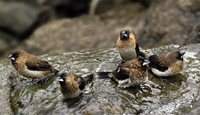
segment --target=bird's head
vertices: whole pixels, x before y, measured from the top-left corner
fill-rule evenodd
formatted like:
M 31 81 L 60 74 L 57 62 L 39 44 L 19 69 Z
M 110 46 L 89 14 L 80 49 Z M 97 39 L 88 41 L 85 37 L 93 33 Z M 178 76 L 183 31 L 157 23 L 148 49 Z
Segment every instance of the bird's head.
M 183 57 L 185 53 L 184 51 L 175 51 L 173 52 L 172 52 L 168 54 L 168 58 L 171 59 L 183 60 Z
M 59 76 L 58 81 L 62 87 L 63 86 L 65 85 L 65 78 L 66 74 L 64 73 L 63 73 L 59 75 L 60 77 Z
M 7 57 L 14 63 L 21 55 L 25 54 L 25 51 L 21 49 L 17 49 L 13 51 L 12 51 L 10 55 Z
M 177 58 L 183 60 L 183 57 L 186 52 L 184 51 L 179 51 Z
M 142 66 L 146 68 L 147 67 L 149 67 L 150 61 L 145 58 L 145 57 L 140 56 L 139 55 L 138 60 Z
M 123 40 L 128 40 L 130 37 L 129 38 L 130 32 L 129 30 L 122 30 L 120 33 L 120 39 Z

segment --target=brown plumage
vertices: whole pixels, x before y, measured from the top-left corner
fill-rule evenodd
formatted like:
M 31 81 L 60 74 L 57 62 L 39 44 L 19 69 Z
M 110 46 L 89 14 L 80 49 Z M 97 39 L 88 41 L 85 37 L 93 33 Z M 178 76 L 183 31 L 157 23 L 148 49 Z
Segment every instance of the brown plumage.
M 118 39 L 117 38 L 116 46 L 119 48 L 135 48 L 136 46 L 137 40 L 134 33 L 133 33 L 128 30 L 122 30 L 120 33 L 120 35 Z
M 135 86 L 145 81 L 148 75 L 148 67 L 149 61 L 147 60 L 143 57 L 139 56 L 139 57 L 125 62 L 121 65 L 110 75 L 111 77 L 112 78 L 120 84 L 117 86 L 125 88 L 128 87 Z
M 139 56 L 141 56 L 145 57 L 145 54 L 140 51 L 139 48 L 139 44 L 138 46 L 137 40 L 134 33 L 129 31 L 130 30 L 122 30 L 120 33 L 119 37 L 116 43 L 116 45 L 120 54 L 121 58 L 126 61 L 133 59 Z
M 156 76 L 163 77 L 171 76 L 175 75 L 181 71 L 183 67 L 183 56 L 185 53 L 186 52 L 174 51 L 173 52 L 163 53 L 161 53 L 157 55 L 153 55 L 149 57 L 150 65 L 152 73 L 156 75 Z
M 55 74 L 59 72 L 53 68 L 47 61 L 41 59 L 41 58 L 34 55 L 28 53 L 21 49 L 17 49 L 17 50 L 12 51 L 9 57 L 10 58 L 13 65 L 18 72 L 25 77 L 30 78 L 43 78 L 54 75 Z
M 85 88 L 86 84 L 90 82 L 90 80 L 91 82 L 93 78 L 93 74 L 88 75 L 84 77 L 82 77 L 69 73 L 71 74 L 62 73 L 60 76 L 60 78 L 58 80 L 60 84 L 60 89 L 65 99 L 70 98 L 75 98 L 77 97 L 81 94 L 83 89 Z

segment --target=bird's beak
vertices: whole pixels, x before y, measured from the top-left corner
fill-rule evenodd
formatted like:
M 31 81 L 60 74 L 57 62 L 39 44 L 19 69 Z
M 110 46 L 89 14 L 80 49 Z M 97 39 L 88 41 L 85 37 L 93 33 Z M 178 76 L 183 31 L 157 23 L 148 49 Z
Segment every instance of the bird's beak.
M 128 35 L 127 34 L 123 34 L 124 37 L 128 38 Z
M 59 77 L 58 82 L 64 82 L 64 81 L 61 77 L 60 79 Z
M 11 53 L 8 57 L 9 59 L 14 61 L 15 60 L 14 56 L 13 58 Z
M 151 61 L 146 60 L 143 62 L 143 66 L 147 66 L 146 65 L 148 66 L 150 62 Z

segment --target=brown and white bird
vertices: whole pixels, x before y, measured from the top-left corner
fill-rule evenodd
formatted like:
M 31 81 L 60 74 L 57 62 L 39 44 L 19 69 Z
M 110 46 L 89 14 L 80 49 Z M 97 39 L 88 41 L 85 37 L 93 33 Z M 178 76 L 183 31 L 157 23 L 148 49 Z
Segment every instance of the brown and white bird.
M 80 76 L 82 77 L 69 73 L 71 74 L 63 73 L 62 73 L 59 78 L 58 81 L 60 84 L 60 88 L 62 95 L 63 93 L 64 99 L 75 98 L 79 96 L 82 92 L 87 84 L 91 82 L 93 78 L 93 74 L 91 74 L 84 76 Z
M 118 82 L 118 87 L 125 88 L 129 87 L 136 86 L 143 82 L 147 79 L 148 73 L 148 65 L 150 62 L 148 60 L 141 56 L 140 56 L 136 58 L 128 61 L 126 61 L 121 65 L 114 71 L 110 74 L 109 75 L 112 79 Z
M 58 71 L 53 68 L 47 61 L 41 59 L 41 58 L 34 55 L 28 53 L 21 49 L 17 49 L 17 50 L 12 51 L 9 57 L 15 69 L 23 76 L 29 78 L 38 79 L 36 78 L 42 79 L 47 77 L 52 76 L 58 73 Z
M 116 45 L 118 49 L 120 55 L 123 60 L 126 61 L 133 59 L 139 56 L 141 56 L 145 57 L 145 54 L 140 51 L 139 46 L 137 42 L 137 41 L 136 37 L 134 33 L 129 31 L 130 30 L 122 30 L 120 33 L 119 37 L 116 43 Z
M 181 71 L 183 67 L 183 56 L 185 53 L 186 52 L 174 51 L 173 52 L 163 53 L 156 55 L 152 55 L 149 57 L 150 65 L 150 66 L 152 73 L 159 77 L 166 77 L 175 75 Z

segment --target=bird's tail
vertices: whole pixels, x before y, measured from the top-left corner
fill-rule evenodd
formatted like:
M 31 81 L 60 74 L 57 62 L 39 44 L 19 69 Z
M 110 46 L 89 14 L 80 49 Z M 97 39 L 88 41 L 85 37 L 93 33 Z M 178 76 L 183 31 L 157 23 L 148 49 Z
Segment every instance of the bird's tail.
M 84 80 L 86 83 L 87 84 L 93 81 L 94 77 L 94 74 L 92 73 L 88 74 L 86 74 L 82 76 L 81 76 Z
M 57 75 L 59 72 L 59 70 L 54 69 L 53 71 L 54 75 Z
M 97 72 L 96 74 L 98 77 L 98 79 L 104 79 L 111 78 L 110 74 L 111 76 L 112 74 L 112 72 Z
M 120 80 L 128 77 L 127 76 L 126 74 L 122 74 L 120 71 L 119 73 L 117 68 L 116 70 L 115 70 L 112 72 L 98 72 L 97 75 L 99 79 L 110 79 L 116 81 L 119 79 Z

